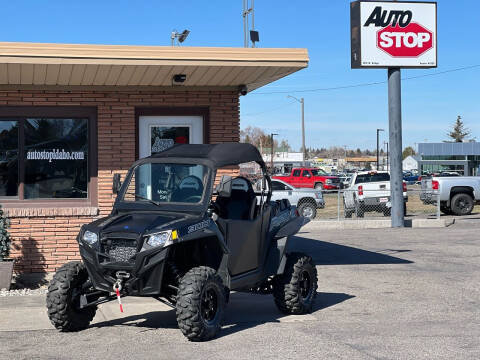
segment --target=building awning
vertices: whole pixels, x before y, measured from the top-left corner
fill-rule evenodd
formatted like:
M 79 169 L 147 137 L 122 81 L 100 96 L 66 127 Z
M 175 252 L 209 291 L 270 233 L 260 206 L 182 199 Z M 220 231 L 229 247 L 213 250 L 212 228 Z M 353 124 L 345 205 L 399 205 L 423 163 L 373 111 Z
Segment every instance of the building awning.
M 0 86 L 11 85 L 96 86 L 142 86 L 171 87 L 174 74 L 186 74 L 186 81 L 180 86 L 197 87 L 228 87 L 233 88 L 244 84 L 251 91 L 302 69 L 308 66 L 308 53 L 306 49 L 254 48 L 175 47 L 111 45 L 95 45 L 0 42 Z

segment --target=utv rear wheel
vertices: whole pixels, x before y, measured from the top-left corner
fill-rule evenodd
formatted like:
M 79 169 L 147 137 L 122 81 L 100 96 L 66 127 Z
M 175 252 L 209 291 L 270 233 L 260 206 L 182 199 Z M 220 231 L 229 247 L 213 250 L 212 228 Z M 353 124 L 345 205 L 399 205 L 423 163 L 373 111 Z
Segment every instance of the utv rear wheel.
M 225 307 L 225 288 L 220 278 L 212 268 L 202 266 L 191 269 L 180 281 L 176 305 L 176 316 L 179 327 L 183 334 L 191 341 L 203 341 L 211 339 L 217 335 L 220 330 L 223 319 Z
M 291 253 L 288 256 L 284 274 L 275 276 L 273 284 L 273 293 L 275 302 L 280 311 L 286 314 L 303 314 L 311 312 L 315 300 L 317 287 L 317 271 L 314 265 L 311 257 L 301 253 Z
M 58 269 L 49 285 L 46 302 L 47 302 L 48 314 L 50 320 L 57 329 L 67 332 L 72 331 L 78 331 L 87 328 L 96 314 L 97 306 L 92 306 L 82 309 L 79 308 L 80 302 L 80 297 L 83 285 L 88 281 L 88 274 L 82 262 L 74 261 L 63 265 Z

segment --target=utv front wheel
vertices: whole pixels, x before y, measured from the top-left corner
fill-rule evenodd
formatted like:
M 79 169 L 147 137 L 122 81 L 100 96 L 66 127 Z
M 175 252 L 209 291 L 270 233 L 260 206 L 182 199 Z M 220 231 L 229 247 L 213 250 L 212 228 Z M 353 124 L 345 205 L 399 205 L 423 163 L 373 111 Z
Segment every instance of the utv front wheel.
M 191 341 L 203 341 L 211 339 L 217 335 L 220 330 L 225 308 L 225 288 L 220 278 L 212 268 L 202 266 L 191 269 L 180 281 L 176 305 L 176 316 L 179 327 L 183 334 Z
M 291 253 L 288 256 L 284 274 L 278 275 L 274 278 L 273 293 L 275 302 L 280 311 L 286 314 L 303 314 L 311 312 L 315 300 L 317 287 L 317 271 L 314 265 L 311 257 L 301 253 Z
M 46 302 L 47 304 L 49 318 L 53 325 L 58 329 L 65 332 L 78 331 L 87 328 L 95 316 L 97 308 L 96 306 L 92 306 L 82 309 L 79 308 L 80 302 L 80 297 L 83 285 L 88 281 L 88 274 L 82 262 L 74 261 L 65 264 L 58 269 L 49 285 Z

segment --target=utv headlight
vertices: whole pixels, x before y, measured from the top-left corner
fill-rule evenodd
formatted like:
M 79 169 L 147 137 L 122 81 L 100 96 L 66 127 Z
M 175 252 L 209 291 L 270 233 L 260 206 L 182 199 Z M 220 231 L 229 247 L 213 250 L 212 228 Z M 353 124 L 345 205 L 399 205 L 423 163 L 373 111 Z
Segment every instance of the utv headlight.
M 82 239 L 86 244 L 93 245 L 98 241 L 98 235 L 95 233 L 88 230 L 83 234 Z
M 147 244 L 153 247 L 164 246 L 171 240 L 172 231 L 168 230 L 170 231 L 165 231 L 153 234 L 150 235 L 147 240 Z

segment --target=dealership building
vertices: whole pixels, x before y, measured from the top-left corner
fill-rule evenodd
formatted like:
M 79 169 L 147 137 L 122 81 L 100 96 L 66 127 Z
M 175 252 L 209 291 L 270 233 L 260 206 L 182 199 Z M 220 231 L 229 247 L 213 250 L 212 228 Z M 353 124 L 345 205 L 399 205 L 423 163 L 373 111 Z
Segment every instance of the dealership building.
M 447 171 L 457 172 L 462 175 L 467 176 L 476 176 L 480 175 L 480 143 L 476 142 L 446 142 L 444 143 L 422 143 L 418 144 L 418 155 L 420 156 L 419 165 L 419 170 L 423 173 L 433 173 Z
M 174 143 L 215 143 L 239 141 L 239 102 L 241 94 L 256 89 L 308 66 L 307 49 L 214 48 L 47 44 L 24 43 L 0 43 L 0 203 L 11 220 L 10 232 L 13 239 L 11 256 L 16 259 L 16 272 L 35 272 L 54 271 L 65 262 L 79 258 L 76 237 L 81 225 L 110 213 L 115 197 L 112 191 L 112 174 L 119 173 L 123 176 L 135 160 L 155 153 Z

